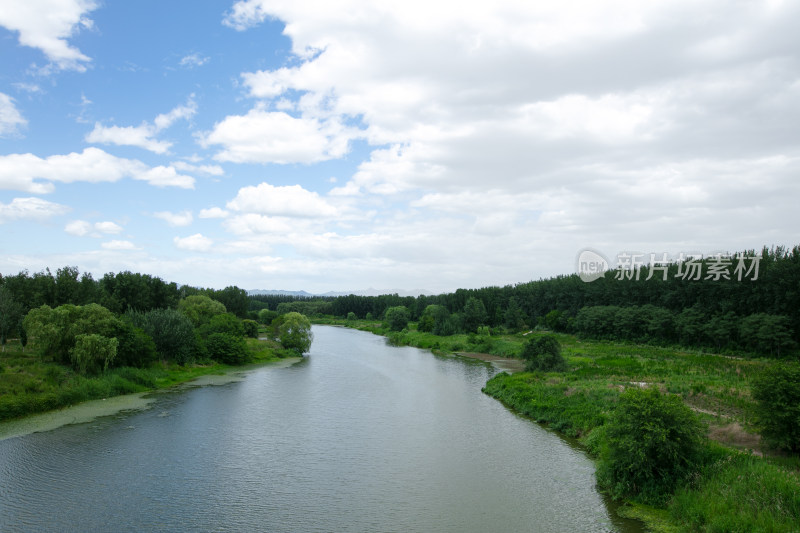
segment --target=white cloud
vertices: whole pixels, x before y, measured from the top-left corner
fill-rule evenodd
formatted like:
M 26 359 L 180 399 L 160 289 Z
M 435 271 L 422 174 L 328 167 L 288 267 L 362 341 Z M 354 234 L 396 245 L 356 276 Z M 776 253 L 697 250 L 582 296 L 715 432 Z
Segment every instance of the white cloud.
M 313 118 L 296 118 L 284 112 L 271 112 L 253 108 L 247 115 L 229 116 L 215 125 L 213 130 L 205 135 L 202 139 L 203 146 L 222 145 L 223 149 L 214 156 L 215 160 L 242 163 L 312 163 L 341 157 L 347 153 L 349 140 L 356 135 L 335 120 L 320 120 Z
M 101 243 L 101 247 L 106 250 L 115 250 L 122 251 L 131 250 L 135 250 L 139 249 L 131 241 L 123 240 L 112 240 L 110 241 Z
M 137 160 L 116 157 L 94 147 L 89 147 L 78 153 L 74 152 L 66 155 L 53 155 L 43 159 L 30 153 L 18 154 L 0 155 L 0 189 L 18 190 L 36 194 L 50 193 L 55 189 L 54 182 L 66 183 L 79 182 L 115 182 L 126 177 L 147 182 L 156 186 L 174 186 L 182 188 L 193 188 L 194 181 L 193 177 L 178 174 L 174 168 L 161 166 L 152 168 Z
M 212 176 L 223 176 L 225 173 L 222 167 L 218 165 L 198 165 L 192 164 L 182 161 L 176 161 L 171 164 L 176 170 L 198 174 L 202 174 Z
M 80 220 L 76 220 L 68 223 L 65 227 L 65 231 L 71 235 L 80 236 L 84 236 L 88 234 L 92 229 L 92 224 L 86 221 Z
M 298 185 L 286 186 L 274 186 L 267 183 L 262 183 L 257 186 L 249 186 L 240 189 L 236 197 L 227 204 L 228 209 L 240 212 L 254 213 L 263 215 L 308 218 L 333 217 L 338 214 L 338 210 L 322 198 L 315 192 L 309 191 Z
M 67 40 L 82 28 L 92 28 L 93 21 L 87 17 L 88 13 L 97 8 L 98 4 L 91 0 L 27 0 L 23 2 L 15 2 L 13 7 L 9 4 L 0 9 L 0 24 L 10 30 L 19 33 L 18 39 L 21 45 L 40 49 L 57 68 L 64 70 L 76 70 L 82 72 L 86 70 L 86 65 L 91 59 L 69 44 Z
M 93 130 L 86 135 L 85 140 L 90 143 L 111 144 L 126 146 L 136 146 L 158 154 L 166 154 L 173 144 L 168 141 L 154 139 L 156 135 L 173 124 L 178 120 L 190 118 L 196 114 L 198 108 L 191 95 L 186 105 L 178 106 L 167 113 L 156 116 L 152 124 L 145 122 L 138 126 L 129 126 L 125 127 L 115 126 L 104 126 L 100 123 L 96 122 Z
M 211 207 L 213 208 L 201 209 L 198 215 L 200 219 L 201 218 L 226 218 L 230 213 L 218 207 Z
M 70 211 L 69 207 L 37 198 L 33 197 L 26 198 L 15 198 L 8 204 L 0 203 L 0 223 L 16 220 L 44 220 L 51 217 L 64 214 Z
M 191 68 L 202 66 L 208 62 L 210 58 L 206 56 L 203 56 L 198 53 L 194 53 L 183 57 L 179 62 L 180 66 Z
M 213 241 L 199 233 L 183 238 L 175 237 L 173 241 L 176 247 L 183 250 L 194 251 L 206 251 L 210 250 L 213 244 Z
M 68 223 L 65 227 L 65 232 L 77 236 L 83 236 L 90 235 L 93 237 L 101 237 L 102 235 L 117 234 L 122 232 L 124 228 L 113 222 L 109 221 L 97 222 L 93 224 L 83 220 L 76 220 Z
M 14 100 L 4 93 L 0 93 L 0 137 L 18 133 L 19 128 L 27 124 L 27 120 L 23 117 L 14 104 Z
M 151 125 L 145 124 L 135 127 L 104 126 L 100 123 L 96 122 L 94 128 L 85 138 L 86 142 L 101 144 L 112 144 L 126 146 L 135 146 L 160 154 L 166 154 L 173 143 L 166 141 L 160 141 L 153 138 L 156 131 Z
M 174 213 L 167 211 L 160 212 L 153 213 L 153 217 L 159 218 L 167 222 L 170 226 L 177 227 L 182 227 L 190 225 L 193 220 L 193 214 L 189 211 L 185 211 L 178 213 Z

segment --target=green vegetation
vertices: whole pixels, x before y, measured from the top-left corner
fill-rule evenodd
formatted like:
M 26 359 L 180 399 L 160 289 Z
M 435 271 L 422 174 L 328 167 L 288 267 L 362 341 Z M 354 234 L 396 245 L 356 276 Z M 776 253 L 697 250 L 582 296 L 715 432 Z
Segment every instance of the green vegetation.
M 395 306 L 387 309 L 385 313 L 385 321 L 391 331 L 401 331 L 407 327 L 409 319 L 409 314 L 407 308 L 403 306 Z
M 561 348 L 557 339 L 551 335 L 543 335 L 531 339 L 524 345 L 521 356 L 526 362 L 526 370 L 530 372 L 537 371 L 549 372 L 554 371 L 565 371 L 567 368 L 566 362 L 561 353 Z
M 680 484 L 684 482 L 695 471 L 702 460 L 705 430 L 697 418 L 678 396 L 661 394 L 657 388 L 630 388 L 620 395 L 617 406 L 611 413 L 603 432 L 598 473 L 599 484 L 607 488 L 616 498 L 629 497 L 648 503 L 663 504 Z
M 229 365 L 262 362 L 307 351 L 311 341 L 309 321 L 300 315 L 285 317 L 266 309 L 253 317 L 285 324 L 283 335 L 285 346 L 274 340 L 278 335 L 277 328 L 265 328 L 262 340 L 259 322 L 250 318 L 247 292 L 231 285 L 220 291 L 176 285 L 151 276 L 126 272 L 106 275 L 97 282 L 88 273 L 80 277 L 76 267 L 64 267 L 54 276 L 47 270 L 31 276 L 25 271 L 15 276 L 0 277 L 0 333 L 3 349 L 0 359 L 0 420 L 67 406 L 81 401 L 152 389 L 191 379 L 201 374 L 223 370 Z
M 279 338 L 282 346 L 287 349 L 295 352 L 300 355 L 308 351 L 313 340 L 313 334 L 311 331 L 311 324 L 308 318 L 301 314 L 296 312 L 290 312 L 282 317 L 283 319 L 278 327 L 279 331 Z
M 756 401 L 756 417 L 763 437 L 775 447 L 794 453 L 800 453 L 800 365 L 789 363 L 783 363 L 775 366 L 764 372 L 755 379 L 753 385 L 753 396 Z

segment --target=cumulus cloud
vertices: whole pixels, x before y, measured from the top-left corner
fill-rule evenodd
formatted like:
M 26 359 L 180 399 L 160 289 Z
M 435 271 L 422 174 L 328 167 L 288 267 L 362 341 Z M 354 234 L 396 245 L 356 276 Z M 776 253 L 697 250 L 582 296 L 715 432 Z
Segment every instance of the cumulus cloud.
M 226 218 L 229 214 L 229 212 L 218 207 L 211 207 L 213 208 L 201 209 L 198 215 L 200 219 L 201 218 Z
M 56 68 L 64 70 L 75 70 L 81 72 L 86 71 L 86 64 L 92 60 L 70 44 L 67 40 L 81 29 L 91 28 L 94 22 L 87 17 L 88 13 L 97 8 L 98 4 L 91 0 L 30 0 L 23 2 L 17 2 L 0 10 L 0 24 L 13 32 L 18 32 L 18 40 L 21 45 L 40 49 Z
M 183 238 L 175 237 L 173 241 L 176 247 L 183 250 L 194 251 L 206 251 L 210 250 L 213 244 L 213 241 L 199 233 Z
M 207 147 L 221 144 L 222 150 L 213 157 L 217 160 L 241 163 L 312 163 L 341 157 L 347 153 L 349 140 L 355 136 L 354 132 L 334 119 L 322 120 L 315 118 L 296 118 L 286 113 L 253 109 L 245 115 L 237 115 L 229 116 L 215 125 L 212 131 L 203 136 L 202 144 Z
M 68 223 L 65 227 L 65 232 L 77 236 L 84 236 L 89 235 L 93 237 L 100 237 L 104 235 L 121 233 L 124 229 L 114 222 L 108 221 L 97 222 L 93 224 L 87 221 L 81 220 L 75 220 Z
M 189 211 L 185 211 L 178 213 L 173 213 L 169 211 L 164 211 L 153 213 L 153 217 L 159 218 L 167 222 L 170 226 L 177 227 L 182 227 L 190 225 L 193 220 L 193 214 Z
M 70 211 L 69 207 L 34 197 L 29 197 L 25 198 L 14 198 L 10 203 L 6 204 L 0 202 L 0 223 L 18 220 L 34 220 L 41 221 L 51 217 L 64 214 Z
M 235 198 L 227 203 L 227 208 L 236 211 L 265 215 L 307 218 L 332 217 L 338 215 L 338 210 L 322 198 L 315 192 L 307 190 L 298 185 L 286 186 L 276 186 L 266 183 L 262 183 L 256 186 L 242 187 Z
M 91 182 L 115 182 L 127 177 L 132 179 L 145 181 L 152 185 L 160 187 L 173 186 L 183 188 L 194 188 L 194 178 L 180 174 L 172 167 L 149 167 L 140 161 L 116 157 L 98 148 L 90 147 L 79 153 L 75 152 L 64 155 L 53 155 L 46 158 L 41 158 L 30 153 L 4 155 L 0 156 L 0 189 L 18 190 L 35 194 L 51 193 L 55 188 L 54 183 Z
M 138 126 L 104 126 L 100 123 L 96 122 L 93 130 L 86 135 L 85 140 L 91 143 L 120 145 L 125 146 L 135 146 L 159 154 L 166 154 L 172 145 L 169 141 L 159 140 L 155 138 L 161 131 L 169 127 L 177 121 L 183 119 L 188 119 L 195 115 L 198 107 L 191 96 L 186 104 L 176 107 L 167 113 L 156 116 L 152 123 L 145 122 Z
M 27 121 L 17 109 L 12 98 L 3 93 L 0 93 L 0 137 L 11 135 L 17 133 L 19 128 L 26 125 Z

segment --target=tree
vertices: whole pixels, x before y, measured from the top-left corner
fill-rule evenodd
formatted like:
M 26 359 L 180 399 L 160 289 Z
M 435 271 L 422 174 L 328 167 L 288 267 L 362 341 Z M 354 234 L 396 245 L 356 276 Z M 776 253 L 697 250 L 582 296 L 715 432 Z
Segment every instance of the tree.
M 53 309 L 46 305 L 33 309 L 28 313 L 23 321 L 23 325 L 29 336 L 35 339 L 37 347 L 43 357 L 50 356 L 56 361 L 65 364 L 72 364 L 70 352 L 75 345 L 77 336 L 83 334 L 95 334 L 110 338 L 114 337 L 120 326 L 119 320 L 107 309 L 97 304 L 89 304 L 85 306 L 78 306 L 66 304 Z
M 238 317 L 246 319 L 249 308 L 249 302 L 246 290 L 234 286 L 229 286 L 222 290 L 213 292 L 212 297 L 222 303 L 223 303 L 228 312 L 232 313 Z
M 8 334 L 18 325 L 22 310 L 20 305 L 16 302 L 11 293 L 4 287 L 0 285 L 0 343 L 4 351 Z
M 776 447 L 795 453 L 800 452 L 800 365 L 793 363 L 781 363 L 764 372 L 753 381 L 752 388 L 752 394 L 756 402 L 756 414 L 758 422 L 761 427 L 761 434 L 767 442 Z
M 510 297 L 507 308 L 504 315 L 504 325 L 509 331 L 515 333 L 521 330 L 524 326 L 524 319 L 523 314 L 516 297 Z
M 561 349 L 558 341 L 553 335 L 544 335 L 531 339 L 524 344 L 522 355 L 526 362 L 526 371 L 560 372 L 567 370 L 567 365 L 565 360 L 561 354 Z
M 655 388 L 633 388 L 625 391 L 620 397 L 619 402 L 605 426 L 605 444 L 602 448 L 597 479 L 616 497 L 632 497 L 649 504 L 662 504 L 680 483 L 695 471 L 702 458 L 705 436 L 705 428 L 691 410 L 678 396 L 663 395 Z
M 385 313 L 385 320 L 391 331 L 400 331 L 407 327 L 409 320 L 409 316 L 408 309 L 403 306 L 395 306 L 387 309 Z
M 224 304 L 205 295 L 192 295 L 181 299 L 178 304 L 178 310 L 184 314 L 191 320 L 195 327 L 199 327 L 208 323 L 214 316 L 226 313 L 227 311 Z
M 73 367 L 82 374 L 96 374 L 105 371 L 116 356 L 117 352 L 118 342 L 117 338 L 110 338 L 96 334 L 78 334 L 75 339 L 75 345 L 70 351 L 70 359 Z
M 185 364 L 193 359 L 196 346 L 194 328 L 191 320 L 182 313 L 174 309 L 155 309 L 145 313 L 130 311 L 125 314 L 133 324 L 143 329 L 154 341 L 158 355 L 164 360 L 170 360 L 181 364 Z
M 246 343 L 243 337 L 234 335 L 227 333 L 211 333 L 205 340 L 205 344 L 209 357 L 224 364 L 237 365 L 242 364 L 248 361 L 249 357 Z
M 267 325 L 271 324 L 274 319 L 280 314 L 275 311 L 272 311 L 268 309 L 261 309 L 258 313 L 258 321 L 263 324 Z
M 279 326 L 279 336 L 280 342 L 284 348 L 296 351 L 297 353 L 302 354 L 308 351 L 313 341 L 313 334 L 311 330 L 311 324 L 308 318 L 296 312 L 291 312 L 284 315 L 281 323 Z
M 469 297 L 465 304 L 463 317 L 465 330 L 469 333 L 475 333 L 478 327 L 486 323 L 488 316 L 486 309 L 482 301 L 474 297 Z
M 788 318 L 784 316 L 761 313 L 757 313 L 744 318 L 740 325 L 740 335 L 746 347 L 757 352 L 768 353 L 772 356 L 778 356 L 795 345 L 791 335 L 791 326 Z
M 254 320 L 247 319 L 242 321 L 242 325 L 244 329 L 244 336 L 252 338 L 258 338 L 259 334 L 258 322 Z

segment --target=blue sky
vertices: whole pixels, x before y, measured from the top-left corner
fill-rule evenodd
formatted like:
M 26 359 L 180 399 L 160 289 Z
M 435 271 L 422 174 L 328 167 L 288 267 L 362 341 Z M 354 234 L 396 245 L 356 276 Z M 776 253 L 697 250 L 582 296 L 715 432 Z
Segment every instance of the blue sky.
M 799 2 L 652 1 L 478 2 L 156 1 L 29 0 L 21 2 L 0 1 L 0 274 L 73 266 L 96 275 L 130 269 L 197 286 L 351 291 L 368 288 L 440 291 L 521 282 L 571 271 L 579 250 L 589 246 L 611 257 L 622 251 L 679 254 L 798 244 L 800 184 L 800 43 L 794 22 L 800 19 Z

